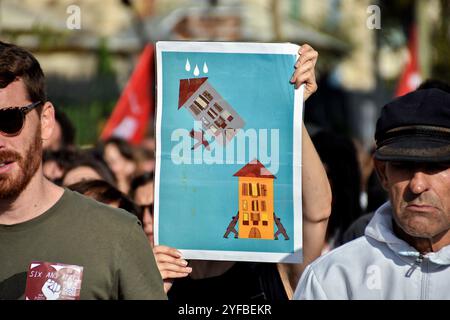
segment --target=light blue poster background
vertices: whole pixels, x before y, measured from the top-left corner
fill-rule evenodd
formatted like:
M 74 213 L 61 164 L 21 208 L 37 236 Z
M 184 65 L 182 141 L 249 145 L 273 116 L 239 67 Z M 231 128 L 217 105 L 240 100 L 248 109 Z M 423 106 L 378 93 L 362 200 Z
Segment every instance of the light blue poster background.
M 159 243 L 180 249 L 197 250 L 214 250 L 289 253 L 294 252 L 293 235 L 293 201 L 292 180 L 294 88 L 289 81 L 294 71 L 295 55 L 265 54 L 176 52 L 162 52 L 162 86 L 163 84 L 161 119 L 161 152 L 159 210 Z M 275 146 L 271 145 L 271 129 L 277 129 L 279 134 L 279 158 L 272 161 L 279 161 L 278 172 L 274 172 L 274 211 L 281 220 L 289 236 L 287 241 L 281 234 L 278 240 L 246 239 L 235 239 L 232 232 L 226 240 L 223 236 L 232 218 L 238 211 L 238 177 L 232 176 L 253 159 L 248 159 L 249 153 L 245 151 L 245 162 L 237 162 L 237 142 L 234 143 L 234 164 L 226 164 L 226 148 L 232 148 L 231 144 L 224 148 L 223 156 L 224 164 L 174 164 L 171 158 L 172 149 L 182 140 L 171 141 L 172 133 L 181 128 L 189 131 L 194 128 L 194 118 L 185 107 L 178 110 L 179 88 L 180 79 L 194 78 L 208 77 L 208 81 L 245 121 L 244 130 L 253 129 L 267 129 L 267 139 L 269 160 Z M 200 74 L 196 77 L 192 73 L 197 64 Z M 190 71 L 184 70 L 188 59 L 191 67 Z M 208 73 L 203 73 L 204 62 L 208 68 Z M 268 169 L 271 165 L 261 161 Z M 206 136 L 207 140 L 212 141 L 211 136 Z M 191 139 L 192 146 L 195 140 Z

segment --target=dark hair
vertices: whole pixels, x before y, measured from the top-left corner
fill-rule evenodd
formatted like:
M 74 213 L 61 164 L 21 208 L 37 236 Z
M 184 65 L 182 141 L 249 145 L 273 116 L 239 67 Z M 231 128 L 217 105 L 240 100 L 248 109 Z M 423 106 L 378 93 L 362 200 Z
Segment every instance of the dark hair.
M 69 149 L 61 149 L 59 150 L 44 150 L 43 155 L 43 162 L 50 161 L 54 161 L 58 163 L 62 168 L 66 168 L 70 167 L 73 162 L 76 161 L 78 154 L 75 150 Z
M 130 189 L 129 194 L 131 198 L 134 198 L 136 190 L 140 187 L 154 180 L 154 172 L 146 172 L 133 178 L 130 185 Z
M 353 221 L 357 219 L 362 213 L 360 201 L 361 187 L 361 175 L 357 157 L 355 145 L 351 139 L 331 132 L 321 131 L 312 137 L 312 140 L 322 161 L 325 165 L 327 173 L 331 186 L 333 195 L 332 210 L 328 225 L 326 238 L 328 240 L 334 237 L 337 244 L 341 243 L 342 233 L 346 231 Z
M 136 149 L 137 157 L 142 160 L 154 160 L 155 158 L 155 151 L 141 146 Z
M 112 144 L 115 145 L 118 149 L 120 153 L 124 158 L 134 161 L 135 159 L 133 148 L 127 141 L 121 138 L 117 137 L 111 137 L 109 138 L 103 142 L 103 146 L 102 150 L 104 153 L 104 149 L 108 144 Z
M 57 166 L 62 170 L 64 177 L 65 172 L 71 167 L 78 157 L 78 153 L 74 150 L 70 149 L 66 149 L 62 149 L 53 151 L 51 150 L 44 150 L 43 155 L 43 163 L 52 161 L 56 162 Z M 62 178 L 52 181 L 58 185 L 62 185 Z
M 44 104 L 47 100 L 45 84 L 45 77 L 39 63 L 33 55 L 28 51 L 18 46 L 0 41 L 0 88 L 5 88 L 12 82 L 19 78 L 23 80 L 28 97 L 29 100 L 33 102 L 41 101 Z M 37 110 L 42 110 L 42 104 Z
M 443 81 L 436 79 L 428 79 L 422 83 L 417 89 L 418 90 L 431 89 L 433 88 L 442 90 L 448 93 L 450 93 L 450 85 L 447 83 Z
M 61 129 L 62 139 L 62 143 L 63 147 L 70 147 L 74 146 L 75 142 L 75 128 L 71 121 L 64 112 L 59 109 L 60 108 L 55 108 L 55 118 L 56 120 L 59 124 Z
M 137 205 L 129 198 L 115 187 L 109 183 L 103 180 L 88 180 L 75 183 L 67 187 L 69 189 L 92 198 L 100 202 L 110 205 L 111 203 L 118 202 L 118 207 L 123 209 L 135 215 L 142 222 L 142 215 L 141 211 Z
M 104 161 L 100 158 L 96 157 L 95 153 L 92 153 L 91 150 L 85 150 L 78 153 L 78 155 L 66 169 L 64 176 L 63 181 L 68 172 L 76 168 L 81 167 L 89 167 L 93 169 L 103 180 L 114 186 L 115 186 L 117 182 L 114 174 Z

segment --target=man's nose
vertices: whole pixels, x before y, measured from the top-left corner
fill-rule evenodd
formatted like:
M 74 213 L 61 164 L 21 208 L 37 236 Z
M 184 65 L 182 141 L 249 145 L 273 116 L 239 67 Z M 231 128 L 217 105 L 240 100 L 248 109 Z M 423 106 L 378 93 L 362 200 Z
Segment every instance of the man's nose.
M 428 179 L 428 175 L 425 173 L 421 171 L 417 171 L 415 172 L 414 172 L 409 184 L 409 187 L 411 191 L 415 194 L 419 194 L 425 192 L 429 187 Z

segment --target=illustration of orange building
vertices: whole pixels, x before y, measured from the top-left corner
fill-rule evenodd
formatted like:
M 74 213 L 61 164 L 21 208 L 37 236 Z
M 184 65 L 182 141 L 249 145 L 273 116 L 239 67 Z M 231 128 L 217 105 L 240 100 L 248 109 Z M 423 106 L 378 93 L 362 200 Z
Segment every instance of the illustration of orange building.
M 274 194 L 273 183 L 276 178 L 273 174 L 266 169 L 265 166 L 256 159 L 249 163 L 233 175 L 239 177 L 238 183 L 239 185 L 239 225 L 238 238 L 247 238 L 274 239 Z

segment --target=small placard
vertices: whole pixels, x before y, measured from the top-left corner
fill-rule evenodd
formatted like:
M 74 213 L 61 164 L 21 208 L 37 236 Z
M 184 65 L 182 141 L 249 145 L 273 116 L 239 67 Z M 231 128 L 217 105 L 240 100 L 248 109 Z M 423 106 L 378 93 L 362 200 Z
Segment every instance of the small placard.
M 74 265 L 69 265 L 60 263 L 40 262 L 32 262 L 29 267 L 27 277 L 25 296 L 26 300 L 80 300 L 80 294 L 83 270 L 83 267 Z

